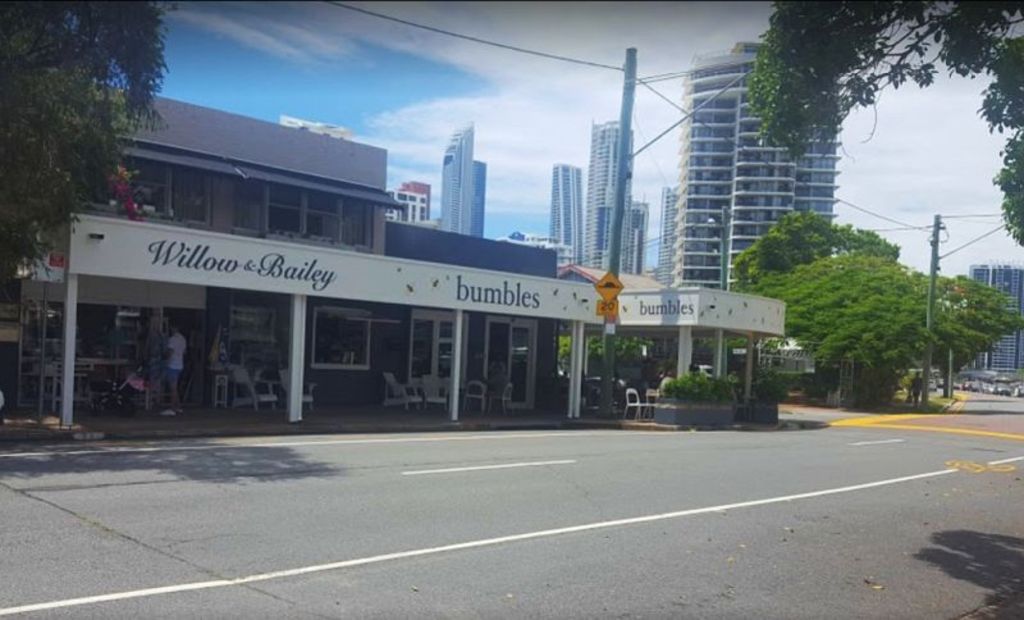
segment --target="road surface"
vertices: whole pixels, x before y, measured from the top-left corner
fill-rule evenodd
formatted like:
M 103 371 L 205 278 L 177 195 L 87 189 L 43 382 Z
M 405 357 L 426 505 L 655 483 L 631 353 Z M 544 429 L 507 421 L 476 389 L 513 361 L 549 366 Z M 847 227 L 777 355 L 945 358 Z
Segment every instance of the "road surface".
M 792 432 L 661 432 L 583 431 L 293 437 L 182 442 L 0 446 L 0 615 L 33 618 L 350 618 L 441 617 L 622 618 L 955 618 L 1024 589 L 1024 442 L 983 436 L 854 427 Z

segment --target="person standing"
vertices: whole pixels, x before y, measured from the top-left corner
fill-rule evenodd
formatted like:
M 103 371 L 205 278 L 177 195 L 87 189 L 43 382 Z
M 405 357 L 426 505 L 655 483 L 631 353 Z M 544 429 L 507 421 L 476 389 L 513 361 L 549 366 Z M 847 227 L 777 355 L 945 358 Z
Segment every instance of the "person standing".
M 184 365 L 184 358 L 188 343 L 176 324 L 171 324 L 171 330 L 172 334 L 167 343 L 167 362 L 164 377 L 170 390 L 171 402 L 171 408 L 162 411 L 160 415 L 171 416 L 182 413 L 178 384 Z
M 913 405 L 916 407 L 919 405 L 921 398 L 923 385 L 923 381 L 920 372 L 916 372 L 912 380 L 910 388 Z

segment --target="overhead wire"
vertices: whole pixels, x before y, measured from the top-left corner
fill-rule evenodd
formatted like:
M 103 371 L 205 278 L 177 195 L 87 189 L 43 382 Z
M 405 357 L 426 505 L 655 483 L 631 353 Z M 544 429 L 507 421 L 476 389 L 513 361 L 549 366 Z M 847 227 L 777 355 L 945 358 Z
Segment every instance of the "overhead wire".
M 419 23 L 336 1 L 327 0 L 325 3 L 332 6 L 356 12 L 435 33 L 511 51 L 570 63 L 622 72 L 624 68 L 605 64 L 531 49 L 455 32 Z
M 905 227 L 912 228 L 930 228 L 926 226 L 922 227 L 913 225 L 906 222 L 900 221 L 859 206 L 844 199 L 836 198 L 835 200 L 839 203 L 844 204 L 854 209 L 892 223 Z
M 645 150 L 656 142 L 665 135 L 683 123 L 718 97 L 746 76 L 740 75 L 717 91 L 699 105 L 695 107 L 689 112 L 684 112 L 683 116 L 676 122 L 631 154 L 634 157 Z
M 1005 224 L 1001 224 L 1001 225 L 949 251 L 939 256 L 940 259 L 944 259 L 952 254 L 961 250 L 996 233 L 1005 228 Z

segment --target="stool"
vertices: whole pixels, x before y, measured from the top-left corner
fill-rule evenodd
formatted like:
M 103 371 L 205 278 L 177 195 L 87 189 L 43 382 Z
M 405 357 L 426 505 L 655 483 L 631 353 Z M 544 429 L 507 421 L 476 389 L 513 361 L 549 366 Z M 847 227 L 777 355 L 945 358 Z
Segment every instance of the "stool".
M 229 387 L 228 376 L 225 374 L 216 374 L 215 378 L 213 394 L 213 404 L 214 408 L 227 408 L 228 406 Z

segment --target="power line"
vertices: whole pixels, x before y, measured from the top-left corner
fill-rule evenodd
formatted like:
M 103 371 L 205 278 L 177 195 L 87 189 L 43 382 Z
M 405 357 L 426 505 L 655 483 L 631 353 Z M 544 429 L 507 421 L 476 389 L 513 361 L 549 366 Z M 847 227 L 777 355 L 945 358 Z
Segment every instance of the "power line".
M 414 22 L 343 3 L 328 0 L 326 4 L 339 8 L 345 9 L 432 32 L 481 44 L 535 56 L 582 65 L 622 72 L 623 68 L 614 66 L 530 49 L 454 32 Z
M 837 198 L 836 201 L 847 205 L 854 209 L 881 219 L 904 227 L 913 228 L 929 228 L 927 227 L 916 226 L 889 217 L 856 205 L 846 200 Z
M 668 97 L 645 82 L 638 82 L 643 86 L 673 107 L 684 114 L 688 112 L 687 111 Z
M 675 123 L 663 131 L 632 154 L 631 156 L 634 157 L 645 150 L 656 142 L 665 135 L 680 125 L 714 100 L 746 76 L 740 75 L 720 89 L 689 112 L 684 112 L 683 116 Z
M 994 229 L 993 229 L 942 255 L 938 258 L 943 259 L 958 251 L 967 247 L 1005 228 L 1005 224 L 1002 224 Z
M 923 230 L 927 230 L 931 227 L 925 226 L 916 227 L 910 226 L 904 227 L 890 228 L 874 229 L 859 229 L 868 232 L 886 232 L 907 231 L 912 231 L 910 230 L 918 231 Z

